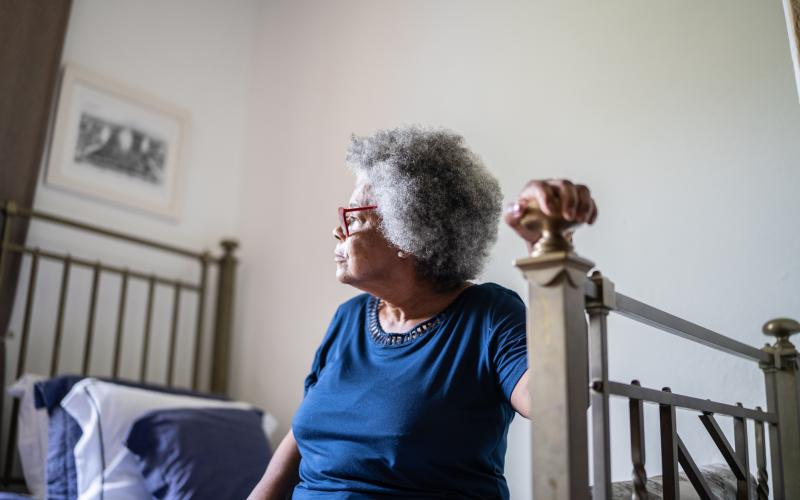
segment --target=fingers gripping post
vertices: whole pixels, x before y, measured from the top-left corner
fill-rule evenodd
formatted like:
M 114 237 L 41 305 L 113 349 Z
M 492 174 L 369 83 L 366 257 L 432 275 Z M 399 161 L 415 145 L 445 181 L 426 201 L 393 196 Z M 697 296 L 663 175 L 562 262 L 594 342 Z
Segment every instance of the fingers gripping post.
M 545 214 L 535 202 L 529 202 L 521 219 L 520 224 L 527 229 L 538 232 L 542 234 L 541 238 L 533 245 L 531 256 L 535 257 L 550 253 L 559 252 L 573 252 L 573 247 L 569 235 L 569 231 L 580 224 L 574 221 L 567 220 L 560 216 L 550 216 Z

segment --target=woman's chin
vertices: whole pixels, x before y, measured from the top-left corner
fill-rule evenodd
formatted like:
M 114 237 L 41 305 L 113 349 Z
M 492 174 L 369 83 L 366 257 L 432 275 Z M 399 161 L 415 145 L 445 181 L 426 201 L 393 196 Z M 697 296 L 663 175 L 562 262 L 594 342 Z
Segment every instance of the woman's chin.
M 336 272 L 335 274 L 338 281 L 342 283 L 347 284 L 350 282 L 349 275 L 347 272 L 346 266 L 342 265 L 342 263 L 337 263 Z

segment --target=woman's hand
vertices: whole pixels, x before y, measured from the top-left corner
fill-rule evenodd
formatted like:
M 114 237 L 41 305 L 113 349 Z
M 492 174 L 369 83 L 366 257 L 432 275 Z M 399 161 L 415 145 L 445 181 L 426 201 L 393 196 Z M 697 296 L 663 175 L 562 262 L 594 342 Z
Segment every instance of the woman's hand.
M 546 215 L 557 215 L 567 220 L 583 223 L 593 224 L 597 217 L 598 211 L 590 192 L 585 185 L 575 184 L 565 179 L 533 180 L 527 183 L 518 197 L 517 201 L 507 206 L 504 212 L 504 220 L 513 229 L 528 243 L 529 249 L 541 238 L 541 232 L 525 228 L 520 223 L 525 211 L 525 207 L 532 203 L 537 204 Z

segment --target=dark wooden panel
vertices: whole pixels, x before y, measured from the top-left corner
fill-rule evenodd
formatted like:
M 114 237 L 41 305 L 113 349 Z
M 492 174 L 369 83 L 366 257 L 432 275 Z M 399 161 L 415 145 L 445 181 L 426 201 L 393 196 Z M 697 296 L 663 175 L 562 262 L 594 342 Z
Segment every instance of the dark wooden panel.
M 43 154 L 50 112 L 56 92 L 63 46 L 72 0 L 0 0 L 0 200 L 13 200 L 23 206 L 32 206 Z M 0 289 L 0 335 L 7 334 L 22 257 L 17 252 L 8 252 L 2 262 Z M 8 241 L 19 244 L 24 243 L 28 228 L 28 219 L 12 218 Z M 5 388 L 5 342 L 0 341 L 0 386 Z M 0 229 L 6 224 L 5 214 L 0 211 Z M 10 472 L 12 464 L 7 458 L 3 469 Z M 0 414 L 4 397 L 0 397 Z
M 32 206 L 46 137 L 49 114 L 56 93 L 62 50 L 72 0 L 0 0 L 0 200 L 14 200 L 23 206 Z M 21 260 L 18 254 L 8 254 L 3 281 L 0 285 L 0 335 L 7 330 Z M 11 229 L 11 242 L 23 243 L 27 232 L 27 221 L 16 219 Z

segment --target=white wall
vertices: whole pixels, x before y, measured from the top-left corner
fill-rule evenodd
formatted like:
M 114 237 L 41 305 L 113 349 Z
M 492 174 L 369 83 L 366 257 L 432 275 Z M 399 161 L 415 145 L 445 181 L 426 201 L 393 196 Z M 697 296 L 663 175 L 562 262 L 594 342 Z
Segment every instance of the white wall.
M 185 109 L 189 115 L 188 140 L 185 149 L 184 197 L 178 221 L 170 221 L 98 201 L 44 184 L 40 178 L 34 205 L 39 209 L 197 250 L 207 248 L 219 255 L 219 239 L 236 235 L 238 216 L 238 196 L 244 155 L 247 106 L 258 6 L 256 0 L 226 2 L 186 0 L 172 1 L 76 0 L 73 4 L 63 52 L 63 61 L 74 63 Z M 31 225 L 28 243 L 92 259 L 98 258 L 144 271 L 164 272 L 169 276 L 195 281 L 199 270 L 196 263 L 100 240 L 37 222 Z M 51 261 L 43 261 L 40 267 L 28 370 L 42 372 L 48 369 L 61 266 Z M 91 271 L 75 267 L 71 275 L 62 369 L 79 370 L 80 344 L 85 327 Z M 123 358 L 123 374 L 130 376 L 137 374 L 146 285 L 140 281 L 131 281 Z M 120 277 L 112 275 L 101 278 L 96 332 L 114 332 Z M 169 289 L 157 290 L 152 352 L 163 353 L 169 327 L 172 295 Z M 187 292 L 182 301 L 179 339 L 191 343 L 196 298 Z M 110 368 L 108 334 L 99 333 L 92 366 L 102 374 Z M 28 259 L 24 261 L 11 330 L 19 332 L 21 328 L 23 299 L 27 286 Z M 162 381 L 165 364 L 151 363 L 152 379 Z M 179 370 L 181 383 L 188 381 L 188 370 Z M 179 357 L 179 368 L 187 365 L 188 357 Z M 8 347 L 16 353 L 18 338 Z
M 216 250 L 219 234 L 234 234 L 238 213 L 237 199 L 244 148 L 250 65 L 254 47 L 256 0 L 238 0 L 226 6 L 212 0 L 146 1 L 75 0 L 70 17 L 62 61 L 76 63 L 188 110 L 190 121 L 185 160 L 186 172 L 184 201 L 178 223 L 174 223 L 96 202 L 43 185 L 36 193 L 36 206 L 43 209 L 76 211 L 89 219 L 190 246 L 208 246 Z
M 347 199 L 352 181 L 342 161 L 349 135 L 405 123 L 441 125 L 460 131 L 498 177 L 509 200 L 530 177 L 568 177 L 589 184 L 601 208 L 597 225 L 578 232 L 576 248 L 615 281 L 619 290 L 756 346 L 764 341 L 759 329 L 765 320 L 779 315 L 800 316 L 796 297 L 800 291 L 800 231 L 796 231 L 800 208 L 797 201 L 800 118 L 780 2 L 723 1 L 709 2 L 549 2 L 401 1 L 263 1 L 250 109 L 247 155 L 240 196 L 242 253 L 233 382 L 237 395 L 260 403 L 279 416 L 285 431 L 301 397 L 302 381 L 329 318 L 338 303 L 356 292 L 335 283 L 330 231 L 335 222 L 335 208 Z M 763 404 L 761 373 L 756 368 L 649 329 L 613 319 L 610 348 L 612 377 L 625 382 L 636 376 L 644 385 L 750 405 Z M 523 253 L 522 244 L 504 228 L 484 277 L 522 292 L 522 279 L 509 262 Z M 507 468 L 513 498 L 528 498 L 528 437 L 525 422 L 513 423 Z M 614 477 L 629 477 L 627 417 L 622 406 L 613 407 Z M 690 415 L 680 417 L 681 433 L 700 463 L 721 460 Z M 654 415 L 648 412 L 648 471 L 657 472 L 660 466 Z

